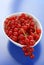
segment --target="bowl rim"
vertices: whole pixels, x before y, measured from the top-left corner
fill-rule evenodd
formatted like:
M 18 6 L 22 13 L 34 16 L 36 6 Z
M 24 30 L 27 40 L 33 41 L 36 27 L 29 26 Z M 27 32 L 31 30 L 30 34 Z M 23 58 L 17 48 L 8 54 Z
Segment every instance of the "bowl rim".
M 22 13 L 26 13 L 24 14 L 30 15 L 35 19 L 40 26 L 41 32 L 41 33 L 40 37 L 36 43 L 32 46 L 30 47 L 34 47 L 38 44 L 42 37 L 43 31 L 42 26 L 39 20 L 38 21 L 38 17 L 37 19 L 33 14 L 25 12 L 18 12 L 11 14 L 5 17 L 3 20 L 2 24 L 3 28 L 2 28 L 5 36 L 12 42 L 16 45 L 20 47 L 24 47 L 24 45 L 22 45 L 14 41 L 8 37 L 4 30 L 4 23 L 5 19 L 14 15 L 20 15 Z

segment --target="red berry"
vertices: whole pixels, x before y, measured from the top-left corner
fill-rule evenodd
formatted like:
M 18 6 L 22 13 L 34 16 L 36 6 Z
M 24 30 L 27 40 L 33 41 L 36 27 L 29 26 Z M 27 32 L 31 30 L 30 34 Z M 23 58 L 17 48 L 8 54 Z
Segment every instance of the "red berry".
M 6 30 L 5 31 L 5 32 L 8 36 L 8 32 L 10 31 Z
M 25 45 L 25 40 L 19 40 L 19 42 L 21 45 Z
M 38 27 L 36 30 L 37 34 L 40 34 L 41 32 L 41 31 Z
M 30 47 L 29 50 L 31 52 L 35 51 L 34 50 L 34 48 Z
M 18 35 L 18 33 L 17 32 L 13 32 L 13 35 L 17 37 Z
M 33 20 L 33 17 L 29 16 L 31 17 L 28 17 L 30 22 L 34 21 Z
M 25 47 L 23 47 L 22 50 L 25 51 L 28 49 Z
M 20 40 L 24 40 L 25 38 L 26 37 L 22 34 L 20 34 L 19 37 Z
M 12 26 L 11 24 L 11 28 L 14 29 L 15 27 L 14 23 Z
M 9 36 L 12 34 L 12 30 L 11 30 L 8 32 Z
M 34 37 L 35 34 L 32 32 L 29 34 Z
M 33 36 L 31 35 L 29 35 L 28 38 L 29 40 L 33 40 Z
M 19 30 L 18 33 L 19 35 L 24 33 L 21 31 L 23 30 Z
M 30 40 L 30 41 L 29 45 L 32 46 L 36 43 L 35 42 L 34 40 Z
M 8 19 L 12 20 L 16 20 L 17 16 L 12 16 Z
M 30 28 L 30 25 L 26 23 L 27 28 Z
M 18 32 L 18 28 L 14 28 L 14 32 Z
M 21 28 L 21 25 L 19 24 L 18 23 L 17 28 Z
M 25 25 L 21 27 L 25 30 L 27 30 L 27 26 Z
M 21 14 L 21 18 L 25 18 L 26 15 L 23 13 Z
M 29 33 L 33 32 L 33 29 L 30 28 Z
M 32 54 L 32 52 L 28 51 L 29 52 L 29 56 L 33 55 Z
M 14 35 L 10 35 L 11 40 L 13 36 Z
M 30 58 L 33 59 L 35 57 L 33 53 L 31 56 L 30 54 Z
M 13 19 L 10 24 L 13 25 L 14 25 L 15 21 Z
M 25 56 L 28 56 L 30 54 L 27 52 L 25 52 Z
M 5 23 L 7 24 L 9 20 L 9 18 L 6 18 Z
M 35 23 L 33 21 L 29 24 L 33 27 L 34 27 Z
M 7 27 L 8 30 L 12 29 L 9 27 L 11 26 Z
M 40 36 L 37 34 L 36 35 L 35 33 L 34 38 L 36 41 L 38 40 Z
M 13 36 L 12 39 L 13 41 L 17 41 L 17 37 L 15 36 Z

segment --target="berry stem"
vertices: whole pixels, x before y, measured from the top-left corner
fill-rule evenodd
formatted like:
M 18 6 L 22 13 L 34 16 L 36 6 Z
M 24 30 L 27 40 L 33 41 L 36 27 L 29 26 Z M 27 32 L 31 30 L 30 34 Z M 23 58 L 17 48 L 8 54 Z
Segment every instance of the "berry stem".
M 25 36 L 26 39 L 27 35 L 28 34 L 25 34 L 24 30 L 21 28 L 22 31 Z

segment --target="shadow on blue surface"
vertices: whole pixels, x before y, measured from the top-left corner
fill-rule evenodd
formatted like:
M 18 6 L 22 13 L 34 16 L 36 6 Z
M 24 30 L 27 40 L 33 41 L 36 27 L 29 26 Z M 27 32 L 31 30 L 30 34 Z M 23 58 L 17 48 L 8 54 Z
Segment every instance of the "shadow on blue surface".
M 8 50 L 10 54 L 17 62 L 21 63 L 21 65 L 34 65 L 34 63 L 38 60 L 40 56 L 41 50 L 40 41 L 38 45 L 33 48 L 35 48 L 34 55 L 35 53 L 35 58 L 34 59 L 30 59 L 29 57 L 24 56 L 24 54 L 21 48 L 15 45 L 11 42 L 9 40 L 8 45 Z

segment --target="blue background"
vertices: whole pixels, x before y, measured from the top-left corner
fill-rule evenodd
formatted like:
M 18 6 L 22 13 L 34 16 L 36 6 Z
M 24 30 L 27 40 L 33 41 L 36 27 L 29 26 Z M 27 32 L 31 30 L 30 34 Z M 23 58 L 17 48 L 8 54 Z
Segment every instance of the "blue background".
M 0 0 L 0 65 L 44 65 L 44 0 Z M 6 16 L 16 12 L 23 12 L 21 11 L 26 12 L 27 12 L 31 13 L 38 18 L 42 26 L 43 30 L 43 35 L 41 40 L 37 46 L 33 48 L 35 48 L 34 55 L 35 53 L 35 58 L 33 59 L 28 58 L 30 57 L 25 57 L 22 50 L 20 50 L 22 49 L 16 46 L 5 37 L 2 29 L 2 24 L 3 20 Z

